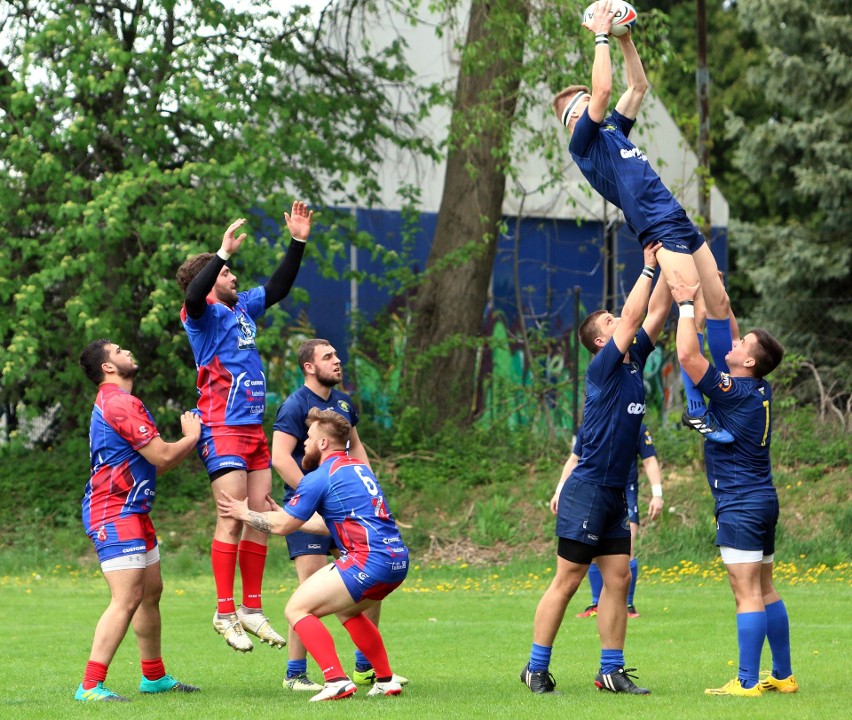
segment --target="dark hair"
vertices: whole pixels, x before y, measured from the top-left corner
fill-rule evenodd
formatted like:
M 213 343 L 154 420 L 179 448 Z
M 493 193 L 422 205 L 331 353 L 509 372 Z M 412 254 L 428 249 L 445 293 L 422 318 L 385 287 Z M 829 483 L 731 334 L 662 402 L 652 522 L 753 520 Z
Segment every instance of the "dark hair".
M 108 360 L 109 356 L 108 346 L 113 344 L 111 340 L 103 338 L 91 342 L 81 353 L 79 360 L 82 369 L 87 378 L 97 386 L 102 382 L 105 376 L 101 365 Z
M 305 372 L 304 367 L 306 363 L 313 362 L 314 355 L 316 347 L 323 345 L 332 345 L 329 341 L 319 338 L 306 340 L 299 346 L 297 355 L 299 367 L 303 373 Z
M 322 410 L 312 407 L 307 415 L 306 424 L 309 427 L 317 422 L 321 427 L 321 431 L 331 440 L 342 448 L 345 448 L 349 440 L 351 431 L 351 425 L 343 416 L 333 410 Z
M 754 370 L 755 377 L 763 378 L 774 370 L 780 363 L 785 352 L 784 348 L 778 340 L 768 331 L 762 328 L 752 329 L 748 334 L 755 335 L 756 342 L 751 351 L 751 355 L 755 361 Z
M 595 342 L 596 338 L 600 336 L 600 329 L 598 325 L 598 319 L 606 314 L 607 310 L 599 310 L 590 314 L 582 323 L 578 331 L 578 335 L 584 347 L 594 355 L 596 355 L 600 349 Z
M 186 260 L 179 268 L 176 274 L 177 282 L 185 294 L 188 287 L 192 281 L 201 271 L 215 256 L 213 253 L 202 253 Z

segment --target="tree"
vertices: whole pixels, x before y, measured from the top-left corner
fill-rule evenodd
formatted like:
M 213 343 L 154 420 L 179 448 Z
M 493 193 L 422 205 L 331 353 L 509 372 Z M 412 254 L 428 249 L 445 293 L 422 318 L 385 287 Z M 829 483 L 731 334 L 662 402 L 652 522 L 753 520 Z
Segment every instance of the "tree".
M 728 134 L 738 142 L 734 163 L 766 206 L 765 216 L 732 225 L 732 239 L 742 266 L 762 298 L 750 319 L 772 328 L 792 350 L 811 356 L 821 365 L 846 367 L 843 380 L 849 388 L 852 315 L 849 289 L 852 285 L 852 248 L 848 240 L 852 217 L 852 146 L 848 141 L 852 128 L 852 65 L 847 34 L 848 1 L 828 0 L 816 6 L 801 0 L 739 0 L 739 12 L 745 29 L 754 33 L 767 49 L 767 62 L 753 66 L 745 79 L 754 93 L 761 96 L 772 114 L 766 120 L 751 122 L 742 117 L 729 117 Z
M 91 394 L 76 363 L 80 349 L 90 340 L 105 335 L 134 351 L 142 367 L 140 390 L 158 418 L 194 403 L 194 365 L 177 316 L 182 301 L 173 274 L 190 253 L 214 249 L 229 220 L 252 211 L 279 217 L 294 194 L 320 206 L 328 193 L 369 204 L 375 197 L 376 137 L 417 148 L 411 120 L 387 104 L 385 86 L 407 82 L 398 42 L 354 60 L 348 46 L 335 51 L 322 43 L 305 7 L 282 16 L 270 2 L 254 2 L 248 11 L 230 9 L 218 0 L 127 2 L 112 0 L 85 2 L 10 0 L 0 10 L 0 146 L 0 202 L 5 210 L 0 236 L 0 302 L 0 404 L 11 409 L 23 404 L 33 413 L 60 405 L 67 429 L 86 425 Z M 256 243 L 243 245 L 238 261 L 246 279 L 265 276 L 284 248 L 270 252 L 261 221 L 253 221 Z M 279 341 L 273 331 L 260 333 L 261 353 Z M 341 120 L 341 88 L 346 88 L 345 119 Z M 271 314 L 272 327 L 282 324 L 281 312 Z

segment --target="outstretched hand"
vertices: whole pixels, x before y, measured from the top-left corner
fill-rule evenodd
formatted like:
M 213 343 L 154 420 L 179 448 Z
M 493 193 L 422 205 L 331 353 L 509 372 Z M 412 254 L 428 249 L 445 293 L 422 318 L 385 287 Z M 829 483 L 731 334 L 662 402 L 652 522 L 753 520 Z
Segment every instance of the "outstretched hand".
M 677 304 L 687 301 L 694 301 L 696 295 L 700 286 L 700 282 L 690 286 L 685 283 L 681 274 L 676 269 L 674 272 L 675 279 L 675 283 L 668 282 L 671 291 L 672 297 Z
M 308 210 L 307 204 L 301 201 L 294 201 L 292 208 L 291 213 L 284 212 L 284 215 L 288 230 L 293 238 L 303 242 L 307 240 L 311 229 L 313 212 Z
M 241 521 L 245 521 L 249 515 L 248 503 L 247 499 L 237 500 L 228 493 L 224 489 L 216 500 L 218 513 L 221 517 L 230 517 Z
M 247 236 L 245 232 L 236 237 L 235 232 L 246 223 L 246 218 L 239 218 L 229 226 L 224 235 L 222 241 L 222 250 L 229 254 L 235 253 Z

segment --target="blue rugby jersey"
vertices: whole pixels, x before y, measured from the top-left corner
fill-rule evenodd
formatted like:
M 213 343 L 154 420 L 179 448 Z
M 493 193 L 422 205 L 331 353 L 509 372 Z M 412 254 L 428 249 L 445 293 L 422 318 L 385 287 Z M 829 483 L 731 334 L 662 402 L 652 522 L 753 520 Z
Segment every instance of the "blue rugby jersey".
M 181 311 L 181 320 L 186 331 L 198 370 L 197 384 L 198 408 L 202 422 L 208 426 L 233 426 L 262 424 L 265 410 L 265 377 L 261 360 L 255 344 L 257 329 L 255 320 L 265 313 L 266 291 L 263 285 L 238 294 L 238 301 L 233 309 L 225 304 L 209 300 L 202 316 L 197 319 L 188 316 L 185 306 Z
M 317 511 L 323 517 L 337 547 L 357 558 L 356 564 L 363 565 L 369 559 L 389 560 L 407 558 L 407 549 L 403 543 L 397 526 L 387 505 L 382 488 L 367 465 L 341 451 L 330 455 L 318 468 L 303 477 L 296 493 L 283 507 L 286 512 L 300 520 L 307 520 Z
M 310 409 L 315 407 L 321 410 L 333 410 L 345 418 L 353 428 L 359 421 L 359 415 L 348 394 L 333 387 L 328 399 L 324 399 L 309 389 L 306 385 L 302 386 L 283 401 L 277 411 L 275 423 L 273 429 L 288 434 L 298 439 L 292 455 L 300 468 L 304 452 L 304 442 L 307 438 L 307 428 L 305 422 Z
M 640 329 L 628 351 L 630 363 L 623 363 L 624 356 L 612 339 L 597 353 L 588 366 L 586 374 L 586 394 L 583 419 L 583 453 L 571 476 L 589 483 L 623 488 L 627 485 L 631 464 L 635 463 L 636 445 L 645 411 L 645 393 L 643 375 L 644 365 L 654 346 L 644 329 Z
M 637 445 L 629 471 L 627 485 L 633 484 L 638 481 L 638 458 L 643 460 L 656 456 L 655 448 L 653 443 L 653 439 L 646 425 L 643 422 L 640 427 L 640 435 L 637 441 Z M 584 441 L 583 426 L 581 425 L 578 429 L 575 435 L 575 441 L 571 452 L 578 457 L 582 456 L 583 445 Z
M 156 468 L 137 451 L 160 435 L 153 418 L 139 399 L 114 384 L 107 383 L 100 386 L 93 409 L 90 430 L 91 477 L 86 486 L 82 503 L 83 523 L 87 532 L 103 524 L 128 515 L 149 513 L 156 493 Z
M 732 377 L 710 365 L 706 373 L 696 386 L 709 400 L 709 408 L 721 425 L 730 431 L 736 440 L 730 444 L 705 442 L 706 474 L 714 497 L 718 498 L 727 493 L 747 494 L 774 491 L 770 457 L 770 450 L 772 430 L 771 413 L 771 388 L 767 380 L 747 377 Z
M 607 200 L 622 210 L 627 223 L 642 243 L 645 239 L 643 233 L 673 215 L 683 213 L 683 209 L 650 165 L 646 156 L 627 137 L 635 122 L 614 110 L 600 125 L 593 121 L 585 110 L 577 121 L 569 145 L 569 152 L 584 176 L 595 190 Z

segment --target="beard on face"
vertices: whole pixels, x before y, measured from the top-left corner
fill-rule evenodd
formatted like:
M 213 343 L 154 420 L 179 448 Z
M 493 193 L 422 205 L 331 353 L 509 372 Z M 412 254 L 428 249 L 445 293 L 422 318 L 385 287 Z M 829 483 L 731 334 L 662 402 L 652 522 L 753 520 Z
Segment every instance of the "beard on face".
M 235 289 L 222 290 L 217 288 L 216 293 L 217 299 L 230 307 L 234 307 L 238 300 L 238 295 Z
M 116 374 L 122 379 L 134 379 L 139 371 L 139 366 L 135 364 L 135 366 L 127 368 L 123 368 L 116 366 Z
M 312 446 L 311 448 L 307 449 L 301 463 L 303 472 L 308 472 L 316 469 L 319 465 L 322 454 L 318 446 Z
M 316 377 L 317 381 L 322 385 L 326 387 L 333 387 L 340 383 L 343 374 L 337 375 L 333 373 L 325 373 L 321 371 L 318 371 Z

